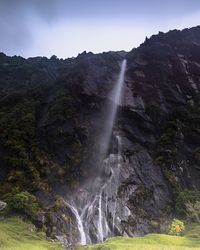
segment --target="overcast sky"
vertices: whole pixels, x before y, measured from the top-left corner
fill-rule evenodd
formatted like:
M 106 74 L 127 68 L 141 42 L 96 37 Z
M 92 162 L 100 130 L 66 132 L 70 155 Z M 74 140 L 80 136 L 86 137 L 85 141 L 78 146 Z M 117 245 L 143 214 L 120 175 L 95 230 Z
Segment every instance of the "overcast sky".
M 49 57 L 54 54 L 61 58 L 75 56 L 84 51 L 100 52 L 114 50 L 130 50 L 143 42 L 146 36 L 150 36 L 161 31 L 167 31 L 171 29 L 180 29 L 195 26 L 200 24 L 200 0 L 102 0 L 0 0 L 0 51 L 10 55 L 20 55 L 25 57 L 36 56 L 40 55 Z

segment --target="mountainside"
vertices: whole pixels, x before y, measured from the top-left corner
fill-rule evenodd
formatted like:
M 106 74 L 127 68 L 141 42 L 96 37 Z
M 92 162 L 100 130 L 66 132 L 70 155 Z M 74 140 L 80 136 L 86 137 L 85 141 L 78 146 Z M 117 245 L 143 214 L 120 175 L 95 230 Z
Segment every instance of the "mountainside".
M 200 26 L 194 28 L 157 34 L 145 41 L 140 47 L 129 52 L 111 52 L 96 54 L 84 52 L 76 58 L 60 60 L 54 56 L 49 59 L 41 57 L 25 59 L 18 57 L 8 57 L 1 52 L 0 57 L 0 182 L 0 199 L 9 203 L 12 211 L 25 214 L 33 220 L 37 226 L 45 228 L 47 235 L 53 237 L 57 236 L 61 241 L 80 242 L 80 226 L 77 221 L 76 213 L 90 208 L 81 206 L 85 202 L 89 204 L 91 191 L 99 188 L 112 173 L 117 174 L 115 166 L 120 161 L 120 171 L 117 180 L 108 185 L 107 194 L 101 193 L 102 199 L 98 208 L 92 208 L 92 226 L 84 225 L 88 241 L 99 242 L 99 235 L 95 231 L 99 225 L 98 211 L 100 204 L 106 221 L 101 237 L 105 238 L 108 235 L 140 235 L 150 232 L 158 232 L 163 230 L 168 220 L 175 212 L 176 200 L 180 192 L 186 189 L 193 190 L 200 190 L 200 50 Z M 123 101 L 119 108 L 106 158 L 110 169 L 99 169 L 99 139 L 108 126 L 106 116 L 113 101 L 110 97 L 117 80 L 123 58 L 127 60 L 127 66 L 123 94 Z M 22 195 L 36 206 L 30 211 L 24 206 L 16 206 L 23 200 Z M 76 204 L 78 210 L 74 212 L 70 205 Z M 120 134 L 120 141 L 115 138 Z M 87 219 L 80 216 L 81 221 Z

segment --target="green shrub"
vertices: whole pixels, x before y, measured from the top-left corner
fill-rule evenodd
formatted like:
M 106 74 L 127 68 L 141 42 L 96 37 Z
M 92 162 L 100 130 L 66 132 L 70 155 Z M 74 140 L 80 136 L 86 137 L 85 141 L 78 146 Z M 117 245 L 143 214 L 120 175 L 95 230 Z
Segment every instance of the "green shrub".
M 18 212 L 22 213 L 28 216 L 32 219 L 34 220 L 37 214 L 40 210 L 40 206 L 38 201 L 36 197 L 27 192 L 21 192 L 13 195 L 11 194 L 9 195 L 8 193 L 7 197 L 6 201 L 7 201 L 10 208 L 15 211 Z
M 175 207 L 176 211 L 179 216 L 187 216 L 186 205 L 186 204 L 190 203 L 194 204 L 196 201 L 200 201 L 200 191 L 190 190 L 187 190 L 180 192 L 176 200 L 176 204 Z
M 185 229 L 184 223 L 182 221 L 175 219 L 174 219 L 169 227 L 169 234 L 174 235 L 178 235 L 176 236 L 182 235 Z
M 194 222 L 200 223 L 200 201 L 197 201 L 193 203 L 190 202 L 186 204 L 186 208 L 187 218 Z

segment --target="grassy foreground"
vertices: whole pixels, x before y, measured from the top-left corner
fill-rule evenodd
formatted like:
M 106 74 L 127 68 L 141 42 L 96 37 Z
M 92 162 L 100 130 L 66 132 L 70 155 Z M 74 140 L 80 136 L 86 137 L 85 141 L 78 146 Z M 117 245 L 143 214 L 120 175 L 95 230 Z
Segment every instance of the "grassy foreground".
M 194 225 L 189 227 L 185 237 L 169 236 L 170 235 L 158 234 L 150 234 L 143 237 L 130 238 L 122 237 L 116 237 L 108 240 L 102 244 L 88 246 L 82 247 L 81 246 L 76 249 L 81 250 L 200 250 L 200 225 Z
M 18 218 L 11 218 L 4 220 L 0 220 L 0 250 L 58 250 L 63 249 L 60 245 L 56 243 L 48 242 L 45 238 L 44 234 L 35 232 L 35 231 L 30 229 L 34 227 L 32 225 L 24 222 Z
M 200 224 L 196 225 L 192 225 L 186 228 L 185 237 L 179 237 L 160 234 L 150 234 L 143 237 L 132 238 L 120 237 L 116 237 L 108 240 L 102 244 L 87 246 L 80 246 L 76 248 L 79 250 L 200 250 Z M 38 233 L 31 229 L 33 228 L 31 224 L 24 222 L 18 218 L 12 218 L 4 220 L 0 220 L 0 250 L 59 250 L 63 249 L 61 245 L 57 243 L 48 242 L 45 238 L 44 233 Z

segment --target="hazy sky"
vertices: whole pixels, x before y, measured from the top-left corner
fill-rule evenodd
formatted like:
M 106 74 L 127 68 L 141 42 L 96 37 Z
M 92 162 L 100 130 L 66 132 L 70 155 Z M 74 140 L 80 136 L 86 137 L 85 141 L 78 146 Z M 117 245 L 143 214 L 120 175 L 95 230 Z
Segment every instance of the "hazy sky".
M 126 50 L 128 51 L 142 43 L 146 36 L 150 36 L 159 31 L 167 31 L 170 29 L 180 29 L 195 26 L 200 24 L 200 0 L 103 0 L 0 0 L 0 51 L 10 55 L 20 55 L 25 57 L 41 55 L 49 57 L 54 54 L 62 58 L 75 56 L 85 50 L 95 52 L 95 53 L 112 50 Z

